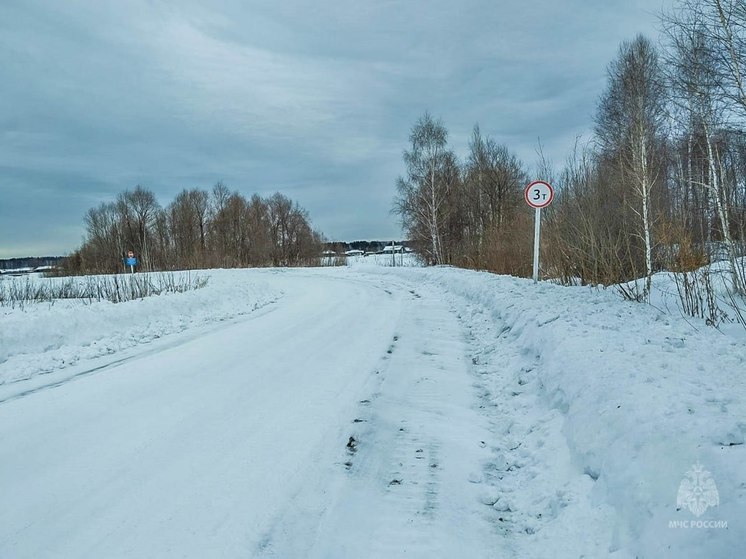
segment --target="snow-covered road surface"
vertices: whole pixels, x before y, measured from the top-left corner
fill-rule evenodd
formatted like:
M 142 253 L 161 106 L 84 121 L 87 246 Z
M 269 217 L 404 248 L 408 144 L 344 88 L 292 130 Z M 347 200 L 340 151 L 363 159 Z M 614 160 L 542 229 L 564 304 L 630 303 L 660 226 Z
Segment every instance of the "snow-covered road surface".
M 444 303 L 397 282 L 328 277 L 310 272 L 276 273 L 271 281 L 286 293 L 280 301 L 247 318 L 156 352 L 150 346 L 146 354 L 0 403 L 0 557 L 13 559 L 49 557 L 331 557 L 454 556 L 466 549 L 470 558 L 492 555 L 497 538 L 467 478 L 478 463 L 486 435 L 473 405 L 477 398 L 465 361 L 465 341 L 456 318 Z
M 0 308 L 0 559 L 55 558 L 395 558 L 399 557 L 594 558 L 738 557 L 746 540 L 746 334 L 732 330 L 729 335 L 649 306 L 622 301 L 614 291 L 571 288 L 450 268 L 386 269 L 361 265 L 351 269 L 210 271 L 208 288 L 119 304 L 37 306 L 23 310 Z M 701 490 L 708 492 L 707 507 L 697 498 Z

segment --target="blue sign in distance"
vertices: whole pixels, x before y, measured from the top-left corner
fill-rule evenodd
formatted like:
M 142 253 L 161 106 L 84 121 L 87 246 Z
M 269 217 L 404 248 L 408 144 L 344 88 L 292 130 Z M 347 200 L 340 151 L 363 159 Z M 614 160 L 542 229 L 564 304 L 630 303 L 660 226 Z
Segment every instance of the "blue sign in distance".
M 135 257 L 127 257 L 125 260 L 126 265 L 131 266 L 136 266 L 137 264 L 137 258 Z

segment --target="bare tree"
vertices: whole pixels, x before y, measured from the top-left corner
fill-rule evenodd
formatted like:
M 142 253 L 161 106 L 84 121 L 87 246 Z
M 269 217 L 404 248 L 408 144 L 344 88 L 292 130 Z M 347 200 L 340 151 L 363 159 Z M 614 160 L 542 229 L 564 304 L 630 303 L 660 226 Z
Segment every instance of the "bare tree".
M 231 244 L 230 238 L 230 223 L 228 207 L 231 193 L 227 186 L 221 182 L 217 182 L 213 187 L 210 199 L 210 216 L 209 231 L 210 237 L 212 265 L 224 267 L 234 265 L 229 262 L 228 256 L 229 248 Z
M 112 203 L 101 203 L 98 207 L 90 209 L 86 214 L 84 219 L 86 227 L 88 242 L 88 249 L 87 256 L 91 260 L 89 264 L 94 271 L 101 272 L 115 272 L 120 270 L 122 266 L 122 258 L 124 250 L 123 244 L 121 224 L 118 217 L 116 205 Z
M 649 295 L 653 270 L 653 240 L 652 235 L 654 222 L 653 189 L 660 183 L 661 159 L 661 147 L 664 141 L 663 132 L 666 92 L 656 49 L 645 37 L 639 35 L 635 40 L 621 44 L 618 58 L 609 65 L 609 83 L 600 103 L 596 119 L 596 132 L 602 149 L 609 161 L 617 161 L 625 184 L 633 195 L 634 203 L 629 206 L 639 222 L 635 233 L 643 243 L 646 278 L 644 296 Z
M 198 189 L 181 191 L 167 209 L 175 253 L 176 262 L 179 267 L 194 268 L 206 265 L 206 243 L 208 208 L 208 192 Z
M 211 195 L 202 189 L 182 190 L 164 211 L 158 205 L 153 194 L 141 187 L 119 194 L 116 203 L 104 204 L 86 213 L 87 237 L 82 247 L 67 260 L 71 272 L 114 272 L 121 269 L 121 261 L 124 251 L 131 248 L 141 255 L 146 269 L 192 268 L 213 265 L 229 267 L 278 265 L 283 267 L 317 263 L 321 250 L 321 235 L 312 229 L 307 211 L 279 192 L 266 201 L 254 194 L 248 202 L 239 192 L 231 192 L 221 183 L 217 183 Z
M 307 211 L 281 193 L 276 193 L 266 201 L 269 236 L 271 240 L 271 252 L 273 265 L 280 266 L 293 266 L 303 264 L 317 259 L 321 252 L 320 235 L 313 231 L 310 224 Z
M 468 220 L 468 235 L 472 240 L 470 244 L 475 252 L 472 257 L 479 267 L 483 265 L 484 243 L 487 237 L 495 237 L 506 225 L 511 224 L 517 207 L 521 200 L 521 193 L 527 181 L 527 176 L 522 164 L 515 155 L 510 152 L 507 146 L 498 143 L 490 137 L 483 137 L 477 124 L 473 130 L 469 146 L 469 154 L 464 166 L 464 186 L 466 193 Z
M 745 99 L 740 75 L 742 63 L 737 52 L 738 8 L 731 3 L 718 0 L 708 0 L 695 3 L 685 2 L 683 8 L 664 17 L 664 28 L 670 47 L 667 64 L 677 109 L 686 116 L 684 126 L 687 136 L 687 168 L 686 179 L 690 187 L 703 189 L 702 197 L 706 204 L 711 200 L 717 216 L 729 263 L 733 287 L 737 291 L 744 292 L 744 281 L 740 276 L 737 261 L 737 252 L 732 234 L 731 217 L 737 176 L 726 174 L 723 163 L 725 144 L 721 139 L 729 135 L 724 133 L 727 120 L 732 113 L 731 107 Z M 705 148 L 700 160 L 705 162 L 705 172 L 698 175 L 695 171 L 697 164 L 696 149 L 701 142 Z M 706 240 L 710 239 L 713 227 L 709 209 L 705 208 Z M 745 47 L 746 43 L 740 41 L 740 47 Z
M 270 229 L 270 216 L 268 203 L 255 193 L 251 198 L 246 208 L 246 222 L 248 230 L 251 231 L 247 257 L 247 264 L 253 266 L 265 266 L 271 264 L 272 252 L 272 245 Z
M 720 55 L 718 67 L 722 78 L 722 88 L 726 98 L 730 99 L 740 109 L 741 117 L 746 117 L 746 4 L 741 0 L 703 0 L 696 4 L 692 3 L 690 7 L 694 9 L 699 9 L 703 11 L 712 31 L 712 36 L 718 47 L 717 51 Z
M 126 230 L 127 239 L 139 255 L 142 266 L 145 270 L 153 270 L 148 248 L 148 240 L 158 212 L 160 208 L 153 192 L 137 185 L 133 191 L 127 190 L 119 195 L 117 201 L 117 209 Z
M 436 121 L 426 112 L 413 127 L 410 136 L 410 150 L 404 152 L 403 156 L 407 169 L 407 176 L 398 178 L 397 185 L 398 194 L 394 203 L 394 212 L 399 214 L 403 225 L 412 240 L 427 241 L 427 256 L 432 263 L 439 264 L 446 262 L 443 239 L 448 206 L 447 200 L 453 183 L 453 163 L 456 157 L 447 148 L 447 132 L 441 120 Z

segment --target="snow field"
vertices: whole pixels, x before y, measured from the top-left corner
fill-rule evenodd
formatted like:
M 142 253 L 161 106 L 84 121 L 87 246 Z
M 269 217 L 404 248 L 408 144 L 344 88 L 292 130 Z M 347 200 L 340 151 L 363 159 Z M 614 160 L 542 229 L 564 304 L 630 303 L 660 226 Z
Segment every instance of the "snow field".
M 58 300 L 54 304 L 44 303 L 26 305 L 25 309 L 0 307 L 0 385 L 29 379 L 37 375 L 65 368 L 87 359 L 111 355 L 172 334 L 240 317 L 276 301 L 282 296 L 282 292 L 272 287 L 271 282 L 256 274 L 247 281 L 245 271 L 231 270 L 191 272 L 208 279 L 208 285 L 204 288 L 182 293 L 169 293 L 124 303 L 94 302 L 90 304 L 75 300 Z M 56 279 L 31 278 L 30 281 L 52 282 Z
M 346 265 L 353 268 L 368 267 L 422 267 L 422 262 L 416 254 L 412 253 L 399 253 L 392 256 L 391 254 L 373 254 L 365 256 L 354 256 L 346 258 Z

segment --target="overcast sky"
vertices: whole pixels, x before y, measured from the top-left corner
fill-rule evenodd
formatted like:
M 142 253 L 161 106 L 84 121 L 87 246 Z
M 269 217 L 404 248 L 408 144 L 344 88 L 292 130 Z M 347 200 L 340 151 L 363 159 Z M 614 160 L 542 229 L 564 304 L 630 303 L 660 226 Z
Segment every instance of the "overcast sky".
M 1 0 L 0 13 L 0 257 L 66 254 L 81 245 L 85 211 L 138 184 L 152 189 L 164 206 L 183 188 L 210 188 L 218 179 L 244 194 L 283 192 L 309 210 L 314 226 L 333 240 L 400 238 L 400 224 L 389 213 L 411 126 L 425 110 L 444 120 L 452 147 L 463 156 L 474 123 L 517 153 L 530 169 L 535 163 L 538 137 L 551 161 L 561 165 L 579 134 L 588 139 L 596 101 L 605 84 L 606 65 L 615 57 L 620 42 L 642 32 L 655 39 L 661 0 L 362 0 L 271 1 L 229 0 L 164 2 L 156 0 Z

